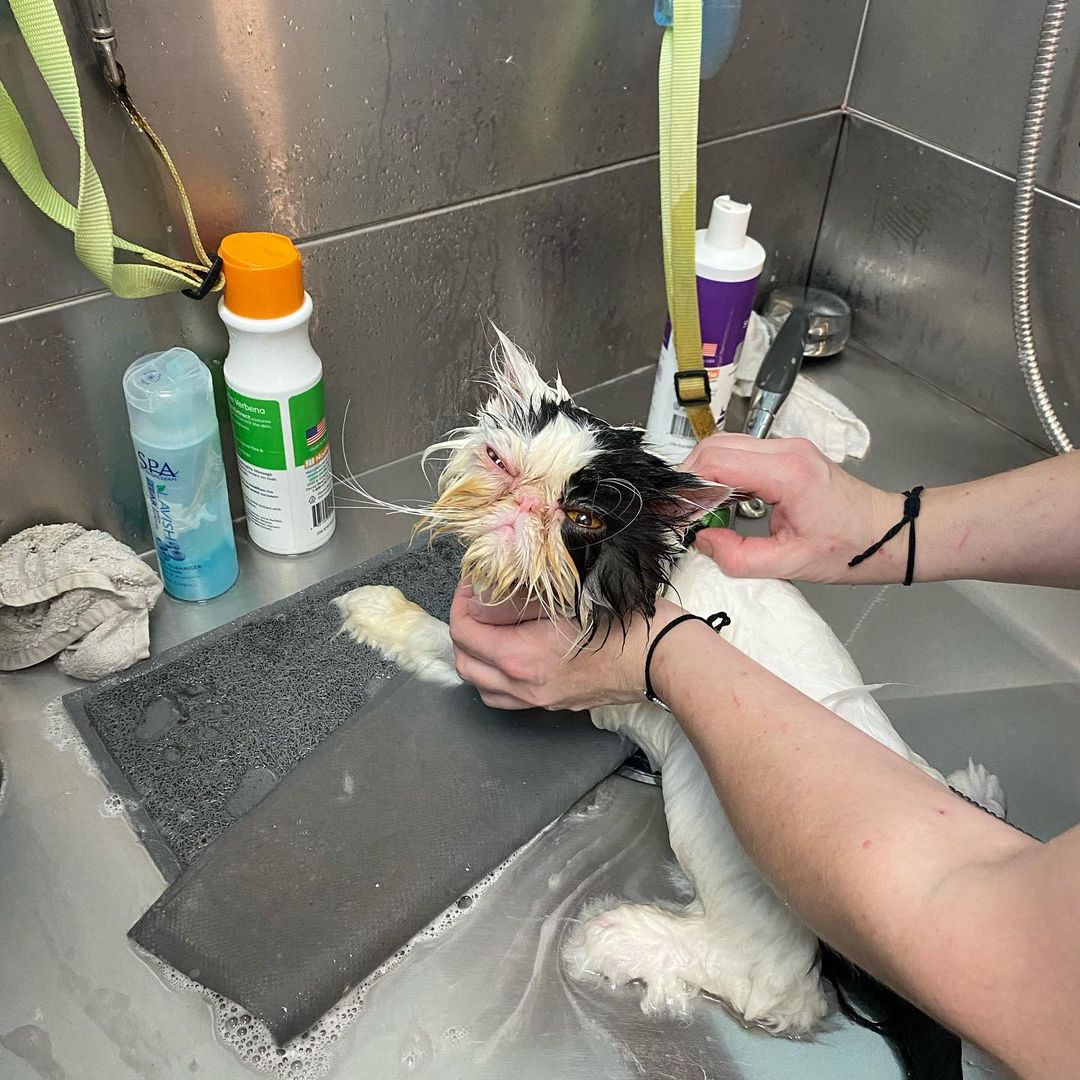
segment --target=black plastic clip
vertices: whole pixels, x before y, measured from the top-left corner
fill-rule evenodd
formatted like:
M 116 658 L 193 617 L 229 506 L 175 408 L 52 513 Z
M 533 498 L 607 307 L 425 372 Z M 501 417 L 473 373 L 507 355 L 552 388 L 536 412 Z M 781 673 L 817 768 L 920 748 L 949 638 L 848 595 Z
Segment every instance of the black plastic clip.
M 698 369 L 677 370 L 674 375 L 674 383 L 677 402 L 681 406 L 708 405 L 711 401 L 711 384 L 707 370 L 703 367 Z M 685 397 L 683 382 L 691 381 L 687 387 Z
M 198 286 L 181 290 L 182 294 L 194 300 L 203 300 L 214 288 L 221 276 L 223 264 L 221 257 L 215 253 L 210 265 L 206 270 L 203 280 Z

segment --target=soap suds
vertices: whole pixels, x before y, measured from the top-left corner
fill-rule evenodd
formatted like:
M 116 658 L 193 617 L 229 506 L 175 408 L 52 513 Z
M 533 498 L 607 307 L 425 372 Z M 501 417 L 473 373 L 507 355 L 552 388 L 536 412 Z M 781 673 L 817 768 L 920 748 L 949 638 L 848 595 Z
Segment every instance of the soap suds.
M 45 719 L 44 730 L 45 737 L 58 751 L 65 752 L 70 749 L 74 749 L 76 758 L 83 771 L 89 775 L 101 778 L 100 773 L 87 746 L 64 707 L 62 697 L 58 697 L 45 704 L 43 711 Z
M 518 850 L 476 884 L 461 898 L 424 928 L 366 979 L 347 994 L 311 1028 L 282 1047 L 278 1046 L 268 1028 L 237 1004 L 203 986 L 136 945 L 136 952 L 154 968 L 172 989 L 196 992 L 207 1000 L 212 1008 L 216 1035 L 246 1066 L 279 1080 L 319 1080 L 328 1075 L 334 1063 L 334 1047 L 363 1010 L 367 995 L 378 979 L 398 966 L 418 944 L 438 939 L 457 922 L 475 911 L 479 900 L 521 854 L 557 823 L 553 823 Z M 442 1047 L 454 1046 L 468 1037 L 467 1030 L 451 1028 L 439 1040 Z

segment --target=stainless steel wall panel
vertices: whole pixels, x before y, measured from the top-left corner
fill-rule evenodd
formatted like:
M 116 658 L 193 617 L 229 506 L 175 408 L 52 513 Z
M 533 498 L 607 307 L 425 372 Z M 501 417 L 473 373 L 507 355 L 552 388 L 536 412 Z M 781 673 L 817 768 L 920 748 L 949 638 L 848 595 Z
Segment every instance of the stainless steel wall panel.
M 570 388 L 584 388 L 655 360 L 664 314 L 655 161 L 647 161 L 440 214 L 310 246 L 307 257 L 315 294 L 323 298 L 318 344 L 334 362 L 337 409 L 351 392 L 357 463 L 363 468 L 420 448 L 438 432 L 456 424 L 475 399 L 467 380 L 487 362 L 485 318 L 491 318 L 534 353 L 546 374 L 559 367 Z M 713 144 L 701 152 L 701 220 L 708 213 L 707 193 L 737 192 L 754 203 L 753 230 L 771 256 L 767 274 L 787 282 L 805 277 L 834 148 L 839 118 L 830 117 Z
M 809 115 L 840 106 L 846 88 L 866 0 L 743 0 L 738 39 L 728 60 L 715 77 L 701 84 L 701 136 L 705 139 L 747 130 L 789 118 Z M 653 109 L 656 93 L 651 90 L 646 108 Z M 655 148 L 655 132 L 650 148 Z
M 120 52 L 134 95 L 175 155 L 210 243 L 236 228 L 271 228 L 301 238 L 323 235 L 647 155 L 656 150 L 656 67 L 659 38 L 648 3 L 626 0 L 565 0 L 507 5 L 499 0 L 414 0 L 408 4 L 386 0 L 238 0 L 209 4 L 111 0 Z M 840 102 L 862 11 L 862 0 L 746 0 L 736 50 L 723 71 L 702 88 L 702 138 L 743 131 L 834 107 Z M 142 138 L 108 98 L 67 0 L 60 2 L 82 84 L 90 144 L 111 197 L 118 230 L 150 246 L 166 245 L 167 194 Z M 67 235 L 31 208 L 0 169 L 4 289 L 0 313 L 30 308 L 100 287 L 75 261 Z M 0 67 L 65 192 L 74 191 L 75 149 L 0 1 Z
M 344 407 L 351 398 L 347 439 L 351 463 L 357 470 L 416 451 L 474 407 L 475 396 L 466 379 L 483 366 L 487 353 L 485 319 L 494 320 L 537 356 L 546 373 L 559 366 L 569 386 L 581 389 L 655 361 L 664 316 L 655 158 L 305 244 L 306 282 L 316 302 L 315 343 L 324 360 L 336 457 Z M 142 506 L 119 381 L 126 364 L 142 353 L 174 343 L 186 343 L 217 368 L 225 350 L 224 332 L 210 306 L 171 296 L 133 305 L 106 296 L 0 322 L 5 392 L 0 398 L 0 538 L 36 521 L 71 520 L 107 529 L 139 547 L 148 546 Z M 754 202 L 753 231 L 769 251 L 768 279 L 787 282 L 805 277 L 827 185 L 840 118 L 834 115 L 715 143 L 701 151 L 702 219 L 707 214 L 708 196 L 727 191 Z
M 896 133 L 857 119 L 846 120 L 815 265 L 815 281 L 847 295 L 855 311 L 854 332 L 865 344 L 1041 446 L 1046 443 L 1027 394 L 1014 352 L 1009 289 L 1010 218 L 1013 182 Z M 1075 437 L 1080 436 L 1080 371 L 1076 343 L 1080 338 L 1080 311 L 1075 303 L 1076 251 L 1080 241 L 1080 209 L 1043 195 L 1037 199 L 1032 262 L 1036 337 L 1045 378 L 1062 419 Z
M 1015 173 L 1024 106 L 1045 0 L 875 0 L 870 4 L 850 102 L 858 110 L 1010 174 Z M 1049 190 L 1080 200 L 1080 112 L 1076 108 L 1080 87 L 1080 11 L 1074 4 L 1067 17 L 1057 62 L 1038 181 Z
M 77 19 L 73 0 L 59 0 L 56 7 L 65 25 L 82 96 L 88 147 L 110 198 L 115 233 L 161 252 L 190 258 L 185 236 L 170 233 L 169 197 L 147 140 L 137 133 L 107 89 Z M 0 168 L 0 315 L 44 305 L 61 299 L 99 291 L 105 287 L 75 259 L 71 234 L 38 211 L 17 187 L 6 168 Z M 78 188 L 78 158 L 76 145 L 46 89 L 15 24 L 6 0 L 0 0 L 0 75 L 29 129 L 46 172 L 61 194 L 75 202 Z

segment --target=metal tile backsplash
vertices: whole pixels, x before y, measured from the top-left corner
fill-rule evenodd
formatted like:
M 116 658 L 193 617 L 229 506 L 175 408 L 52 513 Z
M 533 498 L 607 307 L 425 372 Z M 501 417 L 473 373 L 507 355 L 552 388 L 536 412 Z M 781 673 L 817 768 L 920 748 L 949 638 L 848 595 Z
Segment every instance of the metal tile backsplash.
M 1014 350 L 1009 290 L 1012 181 L 874 124 L 850 117 L 845 122 L 815 265 L 815 280 L 848 296 L 855 312 L 854 333 L 867 345 L 1034 442 L 1047 445 L 1023 383 Z M 1073 433 L 1080 432 L 1080 371 L 1075 343 L 1080 339 L 1080 315 L 1076 303 L 1076 253 L 1080 240 L 1080 209 L 1045 195 L 1036 200 L 1032 285 L 1036 335 L 1044 376 L 1063 422 Z
M 1047 445 L 1024 386 L 1015 356 L 1009 287 L 1013 183 L 1026 98 L 1045 0 L 959 0 L 945 5 L 927 0 L 871 0 L 856 60 L 839 156 L 829 194 L 814 277 L 849 295 L 855 308 L 855 332 L 868 345 L 1038 444 Z M 1037 345 L 1051 394 L 1065 423 L 1079 436 L 1076 400 L 1080 389 L 1073 296 L 1078 281 L 1074 254 L 1080 218 L 1080 115 L 1074 105 L 1080 85 L 1080 11 L 1068 12 L 1055 72 L 1040 160 L 1032 255 L 1033 302 Z
M 1027 91 L 1045 3 L 1041 0 L 871 0 L 851 94 L 853 108 L 1012 175 L 1015 170 Z M 1055 192 L 1080 201 L 1080 113 L 1075 105 L 1080 91 L 1080 12 L 1074 4 L 1065 22 L 1048 111 L 1044 151 L 1040 157 L 1039 184 Z
M 211 4 L 110 0 L 121 55 L 134 95 L 166 141 L 183 173 L 208 243 L 237 228 L 279 229 L 304 242 L 308 285 L 316 301 L 315 337 L 325 362 L 334 431 L 350 398 L 349 447 L 357 469 L 415 451 L 474 404 L 466 379 L 486 355 L 484 319 L 497 320 L 578 388 L 614 377 L 652 360 L 663 317 L 657 213 L 655 85 L 659 37 L 648 2 L 564 0 L 509 5 L 498 0 L 311 0 L 240 0 Z M 70 237 L 31 208 L 1 169 L 0 356 L 7 370 L 0 402 L 0 538 L 36 520 L 72 519 L 108 529 L 144 548 L 148 539 L 126 428 L 118 377 L 132 358 L 153 349 L 184 342 L 219 367 L 225 338 L 210 305 L 169 298 L 129 304 L 107 297 L 73 257 Z M 738 41 L 727 65 L 702 91 L 701 138 L 746 135 L 702 150 L 702 199 L 728 190 L 755 203 L 754 230 L 770 250 L 772 272 L 783 281 L 805 275 L 820 219 L 850 62 L 865 0 L 745 0 Z M 81 83 L 90 146 L 110 196 L 117 232 L 139 243 L 183 253 L 184 239 L 152 155 L 105 91 L 69 0 L 59 0 Z M 47 169 L 64 192 L 74 192 L 77 157 L 1 0 L 0 71 L 35 134 Z
M 509 4 L 501 0 L 398 0 L 230 0 L 209 4 L 111 0 L 120 53 L 134 95 L 168 145 L 184 175 L 209 243 L 238 228 L 270 228 L 303 240 L 641 157 L 657 150 L 656 69 L 659 38 L 648 0 L 550 0 Z M 705 140 L 835 108 L 842 98 L 864 0 L 746 0 L 735 52 L 718 76 L 702 86 L 701 133 Z M 104 89 L 68 0 L 60 0 L 81 81 L 89 140 L 114 208 L 117 231 L 140 243 L 165 244 L 167 198 L 148 148 Z M 0 170 L 0 204 L 4 218 L 3 291 L 0 313 L 20 310 L 100 288 L 73 258 L 69 237 L 29 207 Z M 0 23 L 0 69 L 63 190 L 74 191 L 75 147 L 13 27 Z
M 584 388 L 655 361 L 664 315 L 655 157 L 303 244 L 307 284 L 316 302 L 314 340 L 325 364 L 333 448 L 339 459 L 343 407 L 351 398 L 347 442 L 351 466 L 359 470 L 418 450 L 475 406 L 475 390 L 467 380 L 487 362 L 487 318 L 496 321 L 530 350 L 549 374 L 558 366 L 571 389 Z M 131 304 L 107 296 L 92 298 L 0 323 L 0 353 L 7 369 L 0 405 L 0 538 L 36 521 L 71 520 L 109 530 L 137 547 L 147 547 L 145 516 L 126 424 L 119 376 L 134 356 L 171 343 L 184 342 L 218 370 L 225 351 L 224 333 L 211 306 L 172 296 Z M 707 214 L 709 193 L 729 192 L 754 202 L 753 231 L 769 251 L 766 282 L 804 280 L 821 213 L 840 122 L 835 114 L 712 143 L 700 152 L 702 219 Z M 232 465 L 227 423 L 222 425 L 227 461 Z

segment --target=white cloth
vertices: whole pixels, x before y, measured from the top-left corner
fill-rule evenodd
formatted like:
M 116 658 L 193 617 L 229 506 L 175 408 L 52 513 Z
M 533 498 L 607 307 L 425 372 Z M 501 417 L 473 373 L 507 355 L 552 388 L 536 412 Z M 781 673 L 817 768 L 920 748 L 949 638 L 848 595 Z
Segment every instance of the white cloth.
M 840 463 L 847 457 L 862 458 L 870 447 L 869 429 L 848 407 L 805 375 L 800 373 L 774 421 L 771 434 L 786 437 L 804 437 L 815 443 L 831 460 Z M 762 362 L 774 335 L 768 323 L 756 313 L 751 313 L 736 372 L 735 392 L 742 396 L 749 396 Z
M 149 655 L 149 613 L 162 591 L 162 584 L 155 572 L 128 547 L 103 531 L 89 531 L 71 523 L 31 526 L 0 545 L 0 670 L 19 670 L 55 656 L 58 669 L 71 676 L 92 681 L 126 668 Z

